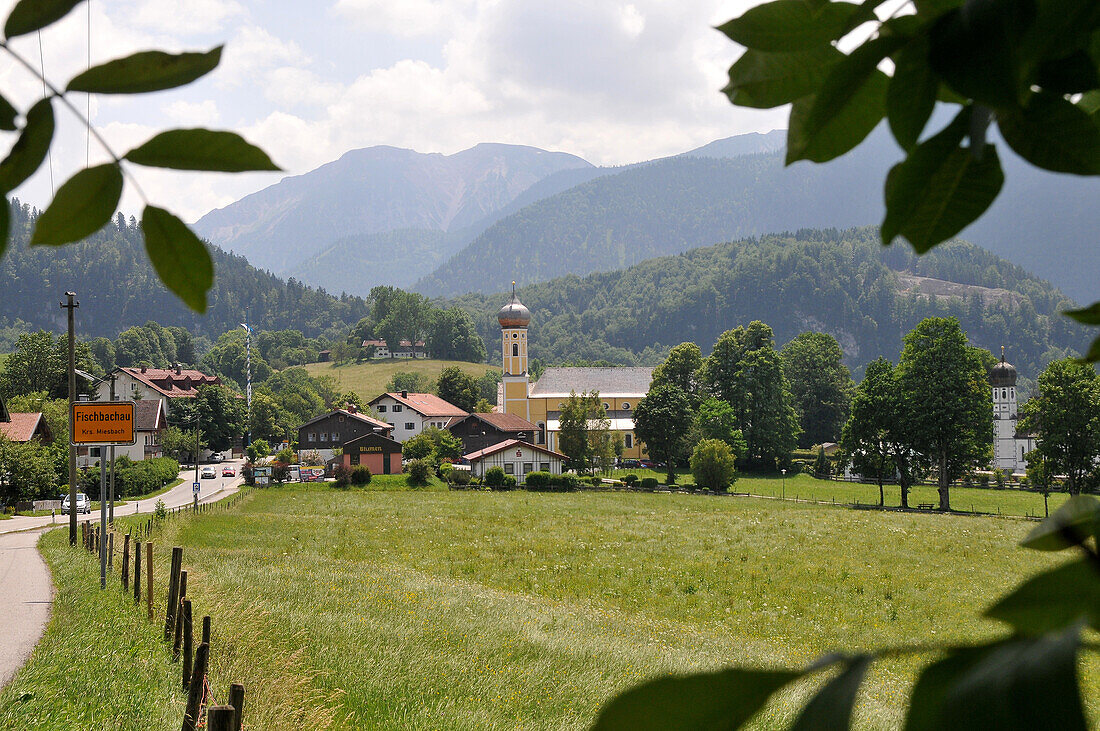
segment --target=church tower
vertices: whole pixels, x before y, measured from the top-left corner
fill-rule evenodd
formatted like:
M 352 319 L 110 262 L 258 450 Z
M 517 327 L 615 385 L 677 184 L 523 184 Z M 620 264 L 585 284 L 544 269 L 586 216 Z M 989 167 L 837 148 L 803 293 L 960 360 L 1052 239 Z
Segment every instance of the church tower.
M 498 321 L 502 330 L 503 401 L 501 405 L 503 413 L 510 413 L 530 420 L 530 412 L 528 399 L 530 386 L 528 372 L 528 347 L 527 330 L 532 314 L 518 299 L 515 293 L 515 282 L 513 282 L 513 289 L 510 301 L 502 307 L 498 314 Z
M 1018 415 L 1018 409 L 1016 389 L 1017 375 L 1016 368 L 1005 361 L 1003 345 L 1001 361 L 992 368 L 990 373 L 994 418 L 994 448 L 993 467 L 1012 472 L 1019 471 L 1025 463 L 1016 452 L 1016 431 Z

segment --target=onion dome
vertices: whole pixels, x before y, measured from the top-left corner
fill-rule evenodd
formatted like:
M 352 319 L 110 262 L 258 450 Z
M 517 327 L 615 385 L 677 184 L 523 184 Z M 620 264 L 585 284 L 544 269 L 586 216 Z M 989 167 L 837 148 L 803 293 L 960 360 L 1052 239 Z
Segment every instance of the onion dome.
M 1002 356 L 1001 361 L 994 366 L 990 372 L 990 382 L 993 387 L 1015 387 L 1017 380 L 1017 369 L 1011 364 L 1006 362 L 1004 358 L 1004 349 L 1002 346 Z
M 518 328 L 527 327 L 531 318 L 531 314 L 528 308 L 519 301 L 515 293 L 515 284 L 513 281 L 513 289 L 510 301 L 499 310 L 497 317 L 499 323 L 502 328 Z

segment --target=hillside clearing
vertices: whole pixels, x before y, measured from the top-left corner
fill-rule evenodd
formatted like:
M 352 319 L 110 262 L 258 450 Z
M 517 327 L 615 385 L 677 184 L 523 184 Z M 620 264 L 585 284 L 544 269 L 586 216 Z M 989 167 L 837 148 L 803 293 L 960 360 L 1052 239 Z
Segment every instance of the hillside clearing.
M 303 366 L 313 376 L 332 376 L 336 381 L 341 392 L 350 390 L 369 400 L 386 391 L 387 384 L 396 372 L 413 372 L 422 374 L 432 380 L 436 380 L 443 369 L 452 366 L 458 366 L 466 373 L 476 378 L 489 371 L 500 372 L 499 368 L 462 361 L 414 359 L 382 359 L 358 364 L 337 366 L 333 363 L 314 363 Z

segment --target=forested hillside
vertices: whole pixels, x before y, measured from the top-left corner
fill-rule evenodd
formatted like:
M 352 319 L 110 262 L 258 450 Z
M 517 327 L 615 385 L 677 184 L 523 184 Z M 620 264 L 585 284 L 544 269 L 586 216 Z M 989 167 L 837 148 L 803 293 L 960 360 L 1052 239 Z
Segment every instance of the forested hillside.
M 308 336 L 343 336 L 349 327 L 363 317 L 368 309 L 363 299 L 347 296 L 337 297 L 253 268 L 244 258 L 210 247 L 215 266 L 215 278 L 206 315 L 199 315 L 186 308 L 177 297 L 164 288 L 148 263 L 137 222 L 120 218 L 84 242 L 59 248 L 27 246 L 33 211 L 15 202 L 12 206 L 13 242 L 0 260 L 0 340 L 18 330 L 46 329 L 60 332 L 65 326 L 64 311 L 57 306 L 68 289 L 77 293 L 80 306 L 76 313 L 77 328 L 82 337 L 113 336 L 129 327 L 153 320 L 164 326 L 181 325 L 197 336 L 205 335 L 213 339 L 225 331 L 240 327 L 247 306 L 256 329 L 276 330 L 296 329 Z
M 804 230 L 794 234 L 747 239 L 642 262 L 623 271 L 564 277 L 519 288 L 518 295 L 533 313 L 529 340 L 532 356 L 546 362 L 605 360 L 624 364 L 655 363 L 669 347 L 683 341 L 695 341 L 706 351 L 722 331 L 759 319 L 773 327 L 779 346 L 806 330 L 824 331 L 836 337 L 843 347 L 847 364 L 858 369 L 881 354 L 896 360 L 904 334 L 929 315 L 957 315 L 973 343 L 999 353 L 1002 343 L 1023 376 L 1033 377 L 1049 361 L 1086 342 L 1085 330 L 1056 313 L 1071 303 L 1062 293 L 1016 266 L 970 244 L 955 241 L 919 258 L 906 246 L 881 247 L 873 227 L 841 231 Z M 493 316 L 507 296 L 471 294 L 451 300 L 470 311 L 492 353 L 500 332 Z
M 495 223 L 415 287 L 428 296 L 451 296 L 473 291 L 501 291 L 512 281 L 531 283 L 561 276 L 619 269 L 644 260 L 746 236 L 809 228 L 864 226 L 882 221 L 882 183 L 888 170 L 901 156 L 887 132 L 880 128 L 861 147 L 826 165 L 798 164 L 784 168 L 781 152 L 726 158 L 743 147 L 738 136 L 682 155 L 597 176 L 597 171 L 583 170 L 584 182 L 533 202 Z M 1004 159 L 1007 181 L 1001 195 L 987 214 L 960 236 L 1051 281 L 1078 300 L 1091 301 L 1095 292 L 1095 275 L 1100 263 L 1094 244 L 1095 231 L 1100 227 L 1100 181 L 1042 173 L 1005 151 Z M 572 171 L 548 177 L 528 193 L 552 193 L 556 183 L 579 177 Z

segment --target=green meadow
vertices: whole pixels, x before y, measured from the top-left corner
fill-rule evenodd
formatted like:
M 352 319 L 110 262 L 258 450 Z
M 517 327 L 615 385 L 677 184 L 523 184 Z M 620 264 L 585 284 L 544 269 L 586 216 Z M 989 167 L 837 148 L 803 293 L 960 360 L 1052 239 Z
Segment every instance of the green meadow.
M 1016 545 L 1033 523 L 1016 519 L 871 511 L 753 498 L 677 494 L 480 492 L 349 490 L 313 485 L 256 490 L 233 508 L 170 521 L 156 538 L 158 594 L 163 598 L 169 546 L 181 544 L 196 616 L 213 615 L 212 683 L 219 698 L 232 681 L 247 685 L 245 722 L 252 728 L 415 729 L 583 729 L 612 695 L 652 675 L 738 664 L 797 667 L 827 652 L 994 637 L 1004 628 L 980 617 L 981 609 L 1021 579 L 1061 558 L 1020 549 Z M 128 685 L 150 706 L 133 709 L 149 719 L 182 718 L 182 701 L 161 648 L 144 646 L 127 632 L 101 635 L 109 613 L 118 611 L 120 627 L 148 626 L 128 602 L 100 598 L 94 557 L 65 547 L 63 533 L 56 530 L 43 540 L 59 589 L 58 606 L 78 608 L 55 619 L 29 664 L 0 696 L 0 727 L 56 728 L 40 721 L 58 695 L 78 693 L 100 675 L 90 647 L 104 647 L 113 669 L 125 659 L 134 672 L 111 672 L 114 691 L 103 701 L 90 692 L 66 703 L 94 708 L 126 696 Z M 908 657 L 877 666 L 858 702 L 856 724 L 862 728 L 895 728 L 916 670 L 926 657 Z M 759 728 L 780 728 L 793 721 L 805 684 L 778 697 L 755 722 Z M 82 650 L 88 663 L 70 660 Z

